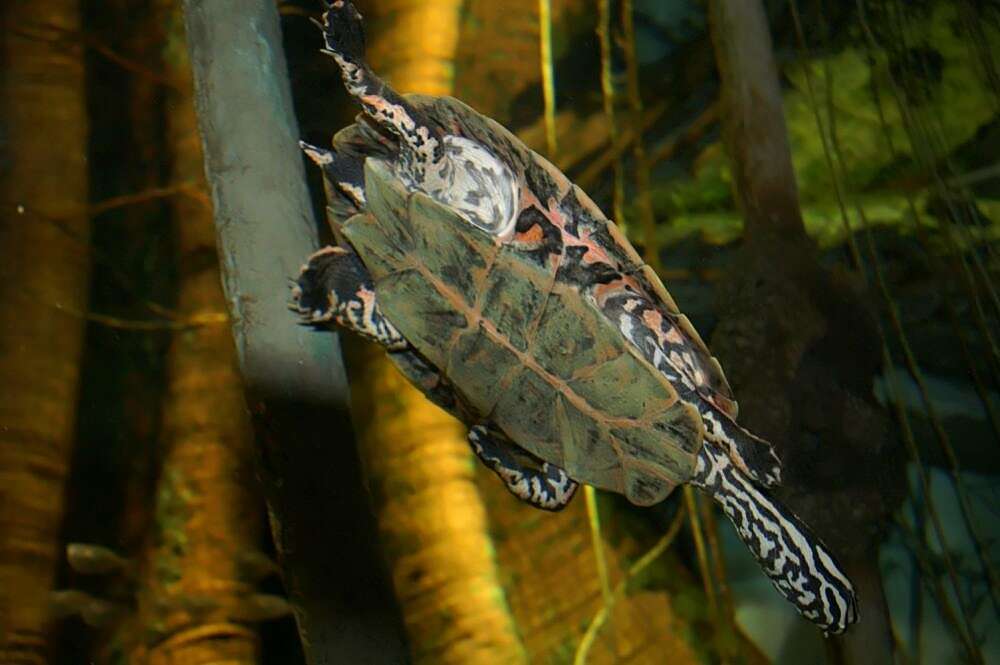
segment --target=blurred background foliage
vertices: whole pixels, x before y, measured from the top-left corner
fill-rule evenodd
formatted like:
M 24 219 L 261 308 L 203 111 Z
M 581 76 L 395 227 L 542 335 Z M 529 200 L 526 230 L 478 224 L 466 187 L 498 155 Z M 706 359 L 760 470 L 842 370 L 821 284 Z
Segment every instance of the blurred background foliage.
M 336 643 L 301 646 L 265 524 L 280 530 L 252 477 L 253 445 L 240 404 L 196 133 L 180 5 L 152 0 L 14 0 L 3 7 L 3 208 L 0 372 L 8 398 L 0 419 L 0 663 L 337 663 Z M 872 446 L 886 452 L 869 480 L 878 501 L 825 503 L 825 487 L 809 487 L 809 477 L 853 483 L 852 469 L 820 469 L 790 490 L 833 524 L 831 542 L 852 551 L 876 542 L 874 589 L 884 589 L 891 631 L 867 663 L 889 655 L 900 664 L 1000 661 L 997 484 L 1000 467 L 1000 298 L 997 294 L 1000 203 L 1000 7 L 981 0 L 768 0 L 768 14 L 803 222 L 825 270 L 859 284 L 858 306 L 875 313 L 869 346 L 883 360 L 867 394 L 888 425 L 846 422 L 864 433 L 887 431 Z M 679 492 L 657 508 L 637 509 L 619 497 L 590 493 L 554 516 L 520 505 L 470 454 L 461 428 L 402 382 L 378 352 L 346 339 L 356 430 L 332 429 L 330 446 L 358 446 L 384 560 L 361 562 L 332 549 L 328 561 L 361 605 L 369 578 L 391 579 L 395 601 L 371 593 L 365 611 L 405 633 L 405 645 L 375 645 L 371 662 L 471 663 L 864 663 L 847 639 L 826 641 L 781 600 L 713 508 Z M 669 290 L 706 339 L 727 331 L 724 297 L 745 238 L 708 17 L 711 0 L 365 0 L 372 63 L 400 91 L 454 95 L 507 125 L 584 187 L 659 268 Z M 356 115 L 309 19 L 319 13 L 317 2 L 285 0 L 277 4 L 302 138 L 321 145 Z M 795 451 L 796 466 L 830 464 L 818 434 Z M 308 168 L 317 217 L 323 218 L 322 183 Z M 859 321 L 839 321 L 837 330 L 868 329 Z M 879 606 L 862 596 L 862 620 Z M 348 472 L 331 468 L 330 483 L 344 482 Z M 808 316 L 789 310 L 789 326 Z

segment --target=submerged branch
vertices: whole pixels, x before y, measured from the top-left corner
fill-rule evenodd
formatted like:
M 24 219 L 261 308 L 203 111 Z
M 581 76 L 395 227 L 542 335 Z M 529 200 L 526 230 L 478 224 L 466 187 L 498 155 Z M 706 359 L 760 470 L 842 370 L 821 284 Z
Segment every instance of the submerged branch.
M 554 160 L 558 150 L 555 118 L 556 110 L 553 52 L 552 51 L 552 13 L 551 0 L 538 0 L 539 18 L 540 53 L 546 134 L 547 156 Z
M 75 238 L 89 239 L 89 219 L 76 213 L 88 198 L 87 138 L 89 127 L 86 105 L 84 64 L 70 45 L 29 39 L 16 30 L 40 15 L 72 32 L 80 28 L 80 9 L 77 0 L 39 0 L 0 3 L 0 60 L 4 65 L 0 83 L 0 122 L 2 126 L 3 176 L 0 180 L 0 201 L 23 200 L 15 215 L 5 210 L 0 219 L 0 381 L 4 388 L 2 425 L 0 429 L 0 663 L 45 663 L 47 656 L 46 638 L 52 621 L 48 599 L 58 572 L 66 487 L 73 457 L 84 328 L 81 321 L 54 315 L 47 303 L 53 300 L 83 311 L 87 306 L 90 265 L 89 255 L 76 244 Z M 33 223 L 20 216 L 27 207 L 50 217 L 64 216 L 61 226 Z M 24 293 L 45 294 L 30 300 Z
M 620 225 L 625 224 L 624 207 L 624 165 L 622 157 L 624 150 L 622 143 L 615 109 L 616 105 L 616 94 L 613 73 L 612 23 L 611 0 L 599 0 L 599 23 L 596 31 L 599 39 L 601 63 L 601 80 L 603 107 L 608 127 L 611 149 L 610 154 L 604 153 L 607 161 L 613 161 L 613 219 Z M 580 186 L 585 189 L 589 183 L 583 182 L 581 177 Z M 595 166 L 596 162 L 605 160 L 593 160 L 591 168 Z
M 335 334 L 319 335 L 299 326 L 287 309 L 287 281 L 317 245 L 317 229 L 306 184 L 276 8 L 273 0 L 184 1 L 187 42 L 195 85 L 195 99 L 214 211 L 224 284 L 246 396 L 256 435 L 258 470 L 268 503 L 271 526 L 308 662 L 405 661 L 401 628 L 375 542 L 375 526 L 350 433 L 346 379 Z M 349 545 L 340 536 L 352 533 Z M 357 611 L 360 596 L 364 611 Z
M 650 192 L 650 167 L 643 139 L 641 127 L 643 115 L 643 105 L 639 81 L 639 71 L 636 52 L 633 1 L 629 0 L 622 0 L 622 18 L 628 99 L 630 104 L 632 125 L 637 128 L 633 146 L 636 192 L 636 204 L 643 241 L 643 257 L 646 263 L 655 269 L 660 267 L 655 215 Z

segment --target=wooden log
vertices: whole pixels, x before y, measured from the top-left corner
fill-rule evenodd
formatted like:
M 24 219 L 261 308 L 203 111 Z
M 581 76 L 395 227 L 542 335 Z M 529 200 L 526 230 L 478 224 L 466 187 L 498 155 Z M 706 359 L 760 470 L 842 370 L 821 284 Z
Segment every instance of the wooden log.
M 348 421 L 348 389 L 335 336 L 318 334 L 298 325 L 288 310 L 288 280 L 296 276 L 303 258 L 317 247 L 316 227 L 306 187 L 275 2 L 268 0 L 184 1 L 189 54 L 194 77 L 197 108 L 218 237 L 223 281 L 259 455 L 258 471 L 267 497 L 272 530 L 309 663 L 405 661 L 400 621 L 375 542 L 375 527 Z
M 0 119 L 3 138 L 0 162 L 0 378 L 3 394 L 0 406 L 0 662 L 33 665 L 46 662 L 46 633 L 49 617 L 48 597 L 61 555 L 60 538 L 66 485 L 73 445 L 80 363 L 89 280 L 89 221 L 85 211 L 88 199 L 87 126 L 82 54 L 63 35 L 80 31 L 80 12 L 78 0 L 12 0 L 0 7 L 0 45 L 4 76 L 0 77 Z

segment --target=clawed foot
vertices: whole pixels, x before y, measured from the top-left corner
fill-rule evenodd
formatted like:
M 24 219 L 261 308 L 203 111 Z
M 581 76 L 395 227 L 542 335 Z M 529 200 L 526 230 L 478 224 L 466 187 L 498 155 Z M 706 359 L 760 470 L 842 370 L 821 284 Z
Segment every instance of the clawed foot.
M 334 56 L 338 56 L 348 61 L 356 64 L 361 62 L 364 58 L 365 52 L 365 35 L 362 15 L 349 0 L 337 0 L 333 2 L 324 2 L 326 9 L 321 22 L 315 22 L 323 30 L 325 45 L 325 51 Z
M 292 289 L 290 308 L 295 311 L 302 317 L 303 323 L 315 324 L 332 321 L 336 313 L 331 290 L 330 268 L 335 265 L 335 260 L 347 252 L 340 247 L 327 247 L 311 255 L 306 264 L 302 266 L 299 276 Z
M 328 246 L 313 254 L 302 268 L 292 292 L 291 308 L 299 313 L 304 324 L 335 324 L 376 342 L 391 351 L 407 349 L 409 345 L 399 332 L 384 316 L 378 304 L 371 279 L 364 265 L 355 253 L 343 247 Z

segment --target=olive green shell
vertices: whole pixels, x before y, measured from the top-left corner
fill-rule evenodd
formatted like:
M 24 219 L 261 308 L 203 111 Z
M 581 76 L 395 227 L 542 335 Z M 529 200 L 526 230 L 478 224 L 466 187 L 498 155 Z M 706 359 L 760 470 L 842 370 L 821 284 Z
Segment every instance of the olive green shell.
M 607 219 L 604 214 L 585 192 L 576 187 L 576 197 L 585 210 L 596 220 L 603 220 L 615 247 L 605 248 L 620 261 L 620 269 L 638 280 L 648 294 L 662 306 L 662 310 L 681 331 L 692 344 L 692 351 L 700 360 L 699 365 L 706 374 L 704 387 L 711 390 L 714 403 L 734 419 L 738 417 L 738 404 L 720 365 L 688 318 L 680 310 L 655 271 L 644 262 L 615 224 Z M 490 142 L 490 137 L 500 137 L 507 150 L 519 152 L 521 159 L 532 161 L 557 183 L 560 192 L 573 186 L 563 173 L 540 155 L 527 149 L 516 136 L 505 127 L 488 117 L 483 116 L 461 101 L 451 97 L 434 97 L 413 94 L 406 96 L 407 100 L 430 117 L 441 119 L 445 125 L 496 149 L 496 141 Z
M 703 423 L 695 407 L 680 400 L 670 383 L 574 285 L 557 282 L 554 271 L 526 258 L 516 247 L 505 245 L 423 194 L 407 192 L 385 163 L 369 157 L 364 167 L 368 213 L 351 217 L 341 229 L 370 270 L 383 312 L 420 353 L 442 370 L 475 414 L 493 423 L 526 450 L 565 469 L 576 480 L 623 494 L 637 505 L 651 505 L 664 499 L 674 486 L 690 479 L 703 438 Z

